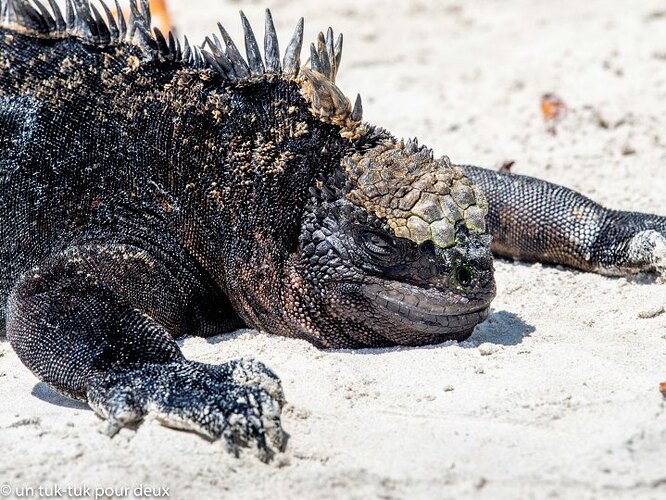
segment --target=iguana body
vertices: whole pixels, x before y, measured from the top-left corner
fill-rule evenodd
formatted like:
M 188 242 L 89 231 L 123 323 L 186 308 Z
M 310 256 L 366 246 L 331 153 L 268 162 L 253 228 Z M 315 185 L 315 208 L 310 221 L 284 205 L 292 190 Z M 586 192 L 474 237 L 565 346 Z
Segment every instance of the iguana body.
M 342 47 L 330 33 L 311 48 L 311 68 L 300 68 L 302 21 L 281 60 L 272 21 L 268 15 L 263 56 L 245 19 L 247 61 L 221 28 L 222 42 L 209 40 L 205 51 L 151 34 L 148 8 L 133 9 L 131 20 L 101 15 L 82 0 L 66 11 L 14 0 L 1 4 L 3 26 L 0 31 L 0 299 L 9 339 L 26 366 L 59 391 L 86 401 L 116 429 L 154 412 L 168 425 L 193 429 L 215 438 L 224 437 L 230 448 L 254 442 L 264 457 L 285 444 L 279 418 L 283 397 L 278 378 L 260 363 L 241 360 L 215 366 L 186 361 L 172 337 L 185 334 L 209 336 L 247 325 L 272 333 L 304 338 L 324 348 L 430 343 L 466 338 L 485 316 L 495 292 L 490 247 L 499 254 L 558 263 L 589 270 L 618 273 L 664 268 L 666 257 L 666 217 L 610 211 L 565 188 L 534 179 L 469 167 L 454 167 L 414 141 L 400 142 L 385 131 L 362 123 L 360 99 L 352 106 L 334 84 Z

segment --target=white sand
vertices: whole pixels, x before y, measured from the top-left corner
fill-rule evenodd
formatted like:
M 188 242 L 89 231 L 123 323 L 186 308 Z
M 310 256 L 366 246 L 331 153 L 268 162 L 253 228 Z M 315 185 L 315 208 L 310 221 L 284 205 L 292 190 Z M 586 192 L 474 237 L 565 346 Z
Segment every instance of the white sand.
M 171 498 L 545 498 L 664 498 L 666 494 L 666 407 L 657 386 L 666 376 L 666 313 L 641 320 L 641 312 L 657 311 L 666 304 L 666 286 L 651 278 L 615 279 L 558 268 L 497 261 L 498 294 L 490 319 L 478 327 L 469 342 L 422 348 L 325 352 L 302 342 L 247 331 L 208 340 L 193 338 L 184 341 L 185 354 L 200 361 L 220 362 L 235 356 L 256 356 L 281 375 L 289 402 L 283 422 L 291 437 L 287 451 L 269 466 L 248 455 L 233 460 L 222 448 L 195 435 L 162 428 L 154 420 L 110 439 L 99 432 L 102 423 L 87 407 L 66 401 L 47 390 L 21 365 L 5 340 L 0 345 L 0 481 L 13 487 L 46 485 L 133 488 L 140 484 L 170 488 Z M 512 158 L 515 171 L 556 181 L 579 190 L 612 207 L 666 214 L 666 5 L 660 0 L 529 1 L 429 2 L 335 0 L 327 3 L 277 0 L 271 5 L 284 46 L 299 15 L 305 16 L 308 38 L 331 23 L 347 37 L 340 86 L 352 96 L 358 91 L 364 96 L 365 118 L 402 136 L 414 136 L 456 161 L 492 166 Z M 209 0 L 171 1 L 182 32 L 199 41 L 219 18 L 238 34 L 236 11 L 241 4 L 261 33 L 263 2 L 225 2 Z M 557 92 L 571 108 L 556 137 L 545 133 L 538 106 L 541 93 Z

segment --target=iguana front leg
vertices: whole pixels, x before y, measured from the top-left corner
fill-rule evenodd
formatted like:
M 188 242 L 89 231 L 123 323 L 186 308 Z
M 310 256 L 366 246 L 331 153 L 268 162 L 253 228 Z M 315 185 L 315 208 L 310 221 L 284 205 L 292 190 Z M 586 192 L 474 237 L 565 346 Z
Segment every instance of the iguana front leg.
M 262 459 L 270 458 L 273 448 L 281 449 L 286 438 L 279 424 L 283 397 L 279 379 L 260 362 L 237 359 L 217 366 L 186 360 L 169 332 L 187 333 L 195 328 L 200 311 L 195 293 L 198 285 L 192 276 L 183 282 L 184 271 L 155 258 L 144 250 L 128 245 L 89 245 L 70 248 L 29 271 L 16 286 L 9 300 L 7 334 L 13 347 L 23 362 L 42 380 L 68 396 L 88 402 L 99 415 L 107 420 L 112 434 L 122 427 L 137 423 L 148 413 L 153 413 L 164 425 L 197 431 L 214 439 L 224 438 L 230 450 L 236 452 L 239 445 L 255 445 Z
M 565 265 L 584 270 L 611 275 L 620 275 L 653 270 L 666 277 L 666 217 L 641 213 L 612 210 L 605 208 L 573 190 L 541 180 L 526 176 L 497 172 L 473 166 L 463 166 L 464 174 L 482 189 L 488 199 L 489 211 L 487 220 L 488 232 L 493 236 L 492 251 L 498 255 Z

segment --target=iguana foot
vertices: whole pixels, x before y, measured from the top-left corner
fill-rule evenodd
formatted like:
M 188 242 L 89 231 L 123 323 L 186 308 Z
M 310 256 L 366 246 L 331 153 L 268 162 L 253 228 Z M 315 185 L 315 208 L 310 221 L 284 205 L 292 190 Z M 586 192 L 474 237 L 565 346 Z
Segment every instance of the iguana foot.
M 219 365 L 211 365 L 182 359 L 167 364 L 149 364 L 107 372 L 93 377 L 87 392 L 89 404 L 97 414 L 108 421 L 110 434 L 115 434 L 120 428 L 139 424 L 147 414 L 152 414 L 165 426 L 198 432 L 214 440 L 223 438 L 229 451 L 237 456 L 241 447 L 255 447 L 259 458 L 264 461 L 270 461 L 276 450 L 283 451 L 288 435 L 281 429 L 280 416 L 282 407 L 285 400 L 280 382 L 276 375 L 260 362 L 243 359 L 235 360 Z
M 638 233 L 630 240 L 627 255 L 630 264 L 638 270 L 654 270 L 662 279 L 666 279 L 666 236 L 655 230 L 646 230 Z

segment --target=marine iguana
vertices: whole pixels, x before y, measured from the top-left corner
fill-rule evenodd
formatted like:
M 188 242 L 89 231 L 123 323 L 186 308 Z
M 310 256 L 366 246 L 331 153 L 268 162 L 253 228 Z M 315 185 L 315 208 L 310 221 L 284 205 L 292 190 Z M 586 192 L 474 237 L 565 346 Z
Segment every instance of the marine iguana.
M 486 315 L 495 293 L 492 253 L 565 265 L 589 271 L 617 274 L 654 270 L 663 273 L 666 266 L 666 217 L 608 210 L 572 190 L 532 178 L 454 164 L 413 140 L 403 141 L 363 121 L 361 99 L 352 103 L 335 85 L 343 41 L 329 29 L 310 46 L 309 65 L 301 67 L 302 18 L 281 59 L 273 20 L 267 10 L 263 53 L 244 14 L 245 59 L 222 25 L 200 48 L 151 28 L 147 1 L 132 1 L 130 19 L 84 0 L 67 0 L 64 13 L 54 1 L 0 0 L 0 320 L 17 355 L 38 377 L 61 393 L 87 402 L 116 431 L 152 413 L 169 426 L 194 430 L 215 439 L 222 438 L 232 452 L 252 445 L 265 460 L 286 444 L 279 418 L 284 398 L 279 378 L 260 362 L 240 359 L 214 366 L 185 359 L 173 338 L 184 335 L 212 336 L 246 325 L 274 334 L 303 338 L 321 347 L 416 345 L 466 339 Z

